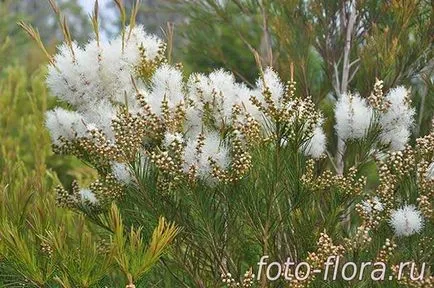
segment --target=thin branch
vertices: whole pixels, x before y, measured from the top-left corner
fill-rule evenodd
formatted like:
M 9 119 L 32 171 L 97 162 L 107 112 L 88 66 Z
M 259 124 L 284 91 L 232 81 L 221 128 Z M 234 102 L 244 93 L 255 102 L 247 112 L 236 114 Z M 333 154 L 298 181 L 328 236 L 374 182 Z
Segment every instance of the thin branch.
M 349 7 L 350 11 L 348 22 L 346 26 L 346 34 L 344 50 L 343 69 L 342 73 L 342 77 L 340 93 L 342 94 L 347 92 L 349 81 L 350 65 L 349 60 L 350 62 L 351 42 L 354 29 L 354 25 L 357 17 L 356 0 L 351 2 Z M 342 8 L 345 9 L 345 7 Z
M 349 67 L 351 67 L 356 64 L 360 62 L 361 59 L 359 58 L 355 59 L 357 60 L 352 61 L 349 65 Z
M 268 20 L 265 7 L 264 6 L 263 1 L 259 1 L 263 25 L 263 41 L 261 41 L 264 46 L 264 53 L 266 54 L 264 58 L 265 58 L 268 65 L 269 66 L 273 66 L 273 55 L 270 38 L 268 24 Z
M 354 70 L 349 78 L 349 80 L 347 81 L 351 82 L 353 78 L 354 78 L 360 67 L 361 66 L 357 66 Z
M 335 82 L 333 84 L 335 91 L 337 95 L 335 96 L 340 97 L 340 82 L 339 77 L 338 64 L 334 62 L 333 65 L 334 70 Z

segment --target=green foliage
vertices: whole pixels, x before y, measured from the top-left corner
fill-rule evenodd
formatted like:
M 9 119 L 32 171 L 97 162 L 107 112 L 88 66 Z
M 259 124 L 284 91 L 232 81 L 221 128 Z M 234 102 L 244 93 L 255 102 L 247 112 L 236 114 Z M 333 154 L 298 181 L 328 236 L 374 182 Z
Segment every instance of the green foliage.
M 60 183 L 54 171 L 47 167 L 58 169 L 68 174 L 64 184 L 73 179 L 78 179 L 82 183 L 86 183 L 89 174 L 95 173 L 70 159 L 62 160 L 51 155 L 50 140 L 44 127 L 44 114 L 50 101 L 44 83 L 45 71 L 38 72 L 30 77 L 23 68 L 10 67 L 6 72 L 6 78 L 0 80 L 0 134 L 2 141 L 0 145 L 0 287 L 101 287 L 105 285 L 112 287 L 119 287 L 126 282 L 122 275 L 121 271 L 127 271 L 133 275 L 135 280 L 140 279 L 158 260 L 177 232 L 177 228 L 162 219 L 155 230 L 149 248 L 145 247 L 144 240 L 140 234 L 140 229 L 127 232 L 115 207 L 113 212 L 121 226 L 113 225 L 114 237 L 112 242 L 111 232 L 97 227 L 76 213 L 57 206 L 54 186 Z M 120 259 L 134 260 L 136 264 L 126 270 L 122 270 L 114 263 Z
M 89 230 L 88 224 L 83 217 L 79 217 L 69 225 L 64 225 L 50 230 L 54 232 L 48 232 L 45 241 L 54 251 L 53 258 L 56 259 L 59 270 L 59 274 L 54 278 L 63 288 L 76 287 L 96 287 L 100 284 L 102 279 L 105 278 L 112 268 L 113 256 L 110 252 L 109 247 L 105 247 L 104 244 L 107 240 L 95 231 Z M 70 231 L 73 226 L 75 229 Z
M 54 195 L 48 191 L 57 180 L 55 176 L 46 169 L 46 158 L 49 151 L 49 139 L 46 133 L 39 128 L 43 125 L 43 112 L 47 105 L 47 92 L 40 73 L 29 79 L 24 70 L 19 68 L 9 68 L 7 77 L 0 82 L 2 112 L 0 116 L 1 153 L 0 170 L 2 176 L 0 182 L 1 195 L 0 204 L 1 216 L 2 262 L 2 274 L 10 275 L 5 283 L 29 282 L 36 286 L 44 286 L 53 276 L 55 264 L 45 251 L 41 251 L 42 238 L 47 229 L 61 225 L 64 211 L 53 209 L 55 201 Z
M 24 31 L 16 23 L 20 21 L 26 21 L 37 27 L 44 42 L 49 44 L 47 49 L 53 53 L 56 43 L 61 35 L 58 27 L 49 5 L 48 0 L 28 0 L 24 1 L 4 0 L 0 4 L 0 77 L 5 76 L 8 65 L 19 64 L 26 67 L 27 72 L 30 73 L 37 71 L 41 63 L 45 63 L 47 59 L 43 52 L 32 44 L 26 36 Z M 65 12 L 71 25 L 71 32 L 76 39 L 84 40 L 90 33 L 89 20 L 87 16 L 83 11 L 77 0 L 60 1 L 60 6 Z
M 207 71 L 211 68 L 224 67 L 232 71 L 242 80 L 253 81 L 258 72 L 253 51 L 257 51 L 262 65 L 274 67 L 284 79 L 291 79 L 291 62 L 294 66 L 294 80 L 298 83 L 299 91 L 305 96 L 312 96 L 316 103 L 323 101 L 328 93 L 337 94 L 342 93 L 338 86 L 342 85 L 345 66 L 344 59 L 347 28 L 342 21 L 347 21 L 351 10 L 350 1 L 220 1 L 196 0 L 189 4 L 179 1 L 179 7 L 189 20 L 187 25 L 181 27 L 186 44 L 182 42 L 180 49 L 184 48 L 184 58 L 195 71 Z M 413 84 L 415 78 L 427 79 L 433 72 L 432 60 L 433 56 L 432 41 L 433 25 L 431 3 L 423 0 L 393 1 L 364 0 L 357 2 L 357 14 L 355 28 L 349 32 L 351 46 L 348 55 L 349 60 L 348 90 L 358 91 L 367 98 L 376 79 L 384 79 L 386 89 L 403 84 L 408 85 Z M 432 110 L 420 112 L 432 115 Z
M 113 242 L 114 258 L 128 280 L 130 285 L 134 283 L 144 275 L 157 261 L 162 255 L 169 244 L 174 239 L 178 232 L 178 229 L 172 224 L 168 224 L 164 218 L 160 218 L 157 228 L 154 231 L 148 248 L 143 240 L 142 231 L 141 227 L 135 229 L 131 227 L 129 234 L 125 235 L 124 232 L 125 229 L 118 209 L 113 203 L 112 205 L 109 217 L 109 223 L 111 228 L 114 232 Z
M 203 1 L 192 1 L 189 5 L 182 1 L 171 1 L 179 4 L 176 8 L 183 12 L 189 23 L 187 26 L 179 25 L 177 32 L 182 35 L 175 50 L 178 57 L 182 59 L 185 63 L 187 71 L 202 72 L 210 72 L 217 68 L 223 68 L 231 71 L 241 80 L 253 84 L 254 80 L 257 76 L 256 62 L 253 56 L 251 48 L 257 49 L 265 41 L 260 24 L 261 22 L 260 16 L 256 14 L 258 11 L 256 1 L 245 1 L 245 6 L 241 12 L 239 7 L 235 1 L 226 1 L 227 5 L 221 6 L 218 1 L 208 0 Z

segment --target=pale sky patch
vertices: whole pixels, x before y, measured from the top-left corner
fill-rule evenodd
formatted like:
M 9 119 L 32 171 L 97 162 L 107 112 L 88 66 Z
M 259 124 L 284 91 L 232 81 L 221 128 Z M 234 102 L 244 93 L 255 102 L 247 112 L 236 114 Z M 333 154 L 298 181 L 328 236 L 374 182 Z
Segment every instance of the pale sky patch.
M 108 33 L 112 33 L 117 31 L 117 26 L 112 24 L 116 18 L 116 13 L 115 9 L 108 9 L 109 5 L 108 4 L 114 0 L 98 0 L 100 21 L 105 22 L 103 26 L 101 33 L 103 38 L 108 38 Z M 91 15 L 93 11 L 95 3 L 95 0 L 78 0 L 78 2 L 83 8 L 86 14 Z
M 78 1 L 83 8 L 86 12 L 88 14 L 92 13 L 95 2 L 94 0 L 80 0 Z M 101 11 L 105 8 L 107 3 L 110 2 L 112 2 L 112 0 L 99 0 L 98 3 L 99 3 L 99 7 L 101 10 Z

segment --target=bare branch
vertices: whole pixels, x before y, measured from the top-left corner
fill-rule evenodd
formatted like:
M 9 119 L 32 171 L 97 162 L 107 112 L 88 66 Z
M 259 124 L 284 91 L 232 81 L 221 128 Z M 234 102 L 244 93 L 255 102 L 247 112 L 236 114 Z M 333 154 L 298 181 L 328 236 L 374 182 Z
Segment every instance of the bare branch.
M 349 65 L 350 57 L 351 43 L 352 37 L 354 30 L 354 25 L 357 17 L 356 0 L 353 0 L 350 4 L 350 12 L 348 21 L 346 27 L 346 34 L 344 50 L 344 55 L 343 66 L 341 86 L 340 93 L 342 94 L 347 92 L 349 82 L 350 64 Z

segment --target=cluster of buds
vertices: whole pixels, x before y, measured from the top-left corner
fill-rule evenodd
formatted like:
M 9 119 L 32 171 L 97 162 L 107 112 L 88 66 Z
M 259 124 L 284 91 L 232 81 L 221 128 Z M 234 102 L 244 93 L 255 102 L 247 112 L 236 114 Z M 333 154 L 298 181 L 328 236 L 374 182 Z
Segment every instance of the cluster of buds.
M 367 100 L 370 105 L 370 106 L 379 111 L 383 112 L 387 111 L 391 104 L 391 103 L 384 98 L 383 89 L 383 81 L 378 79 L 376 79 L 376 81 L 374 85 L 374 88 Z
M 146 127 L 146 137 L 153 139 L 158 139 L 162 137 L 166 131 L 177 131 L 182 130 L 183 123 L 185 122 L 185 112 L 186 108 L 184 104 L 182 103 L 177 104 L 173 109 L 170 109 L 168 103 L 167 99 L 162 99 L 161 106 L 161 116 L 156 115 L 152 110 L 150 105 L 147 102 L 144 95 L 137 90 L 136 93 L 136 98 L 140 104 L 142 110 L 139 114 L 142 120 L 144 127 Z
M 166 128 L 165 129 L 170 131 L 173 130 L 180 130 L 185 120 L 185 106 L 183 103 L 179 103 L 173 108 L 173 112 L 169 107 L 168 102 L 166 98 L 165 97 L 162 101 L 161 109 L 162 111 L 161 122 L 162 120 L 162 126 Z
M 415 153 L 411 146 L 407 145 L 403 151 L 397 151 L 389 152 L 384 163 L 386 163 L 391 172 L 398 177 L 402 177 L 407 175 L 411 172 L 416 168 L 416 160 Z
M 429 276 L 423 275 L 422 279 L 411 279 L 409 273 L 410 273 L 409 269 L 402 271 L 402 270 L 399 264 L 391 266 L 391 270 L 392 274 L 393 274 L 394 278 L 398 279 L 398 283 L 406 287 L 423 288 L 430 288 L 434 286 L 434 276 Z M 410 264 L 415 266 L 411 267 L 416 271 L 412 271 L 413 277 L 414 278 L 418 278 L 420 277 L 416 277 L 419 275 L 417 267 L 415 267 L 419 265 L 413 265 L 416 263 L 412 263 Z
M 365 247 L 372 241 L 372 238 L 370 234 L 372 230 L 372 228 L 369 221 L 366 223 L 361 224 L 363 225 L 358 226 L 355 234 L 353 237 L 344 239 L 344 244 L 345 248 L 349 251 L 354 250 Z
M 55 189 L 56 197 L 57 204 L 61 207 L 75 208 L 78 203 L 79 199 L 79 187 L 76 181 L 73 181 L 72 186 L 70 191 L 66 190 L 65 188 L 61 186 L 57 186 Z
M 312 282 L 315 280 L 315 274 L 311 273 L 308 277 L 304 277 L 306 276 L 304 271 L 299 271 L 298 273 L 298 277 L 295 277 L 295 276 L 290 269 L 286 275 L 285 274 L 285 279 L 289 284 L 288 288 L 289 287 L 294 288 L 303 288 L 310 287 Z
M 138 77 L 139 77 L 145 80 L 150 78 L 158 67 L 164 63 L 168 61 L 167 60 L 165 56 L 167 45 L 165 42 L 162 42 L 157 53 L 157 56 L 153 59 L 148 59 L 148 57 L 146 57 L 146 49 L 142 44 L 139 48 L 140 59 L 139 64 L 135 67 L 135 71 Z
M 138 115 L 134 115 L 130 113 L 126 107 L 122 107 L 119 113 L 117 119 L 112 120 L 112 125 L 115 136 L 115 146 L 117 147 L 116 151 L 123 151 L 117 154 L 116 160 L 133 161 L 138 153 L 142 147 L 143 143 L 143 139 L 146 132 L 146 122 L 143 118 Z
M 315 108 L 315 106 L 311 98 L 302 99 L 294 97 L 295 93 L 295 82 L 290 81 L 288 85 L 285 86 L 285 91 L 281 99 L 274 100 L 269 87 L 265 86 L 262 92 L 263 98 L 263 102 L 255 96 L 250 96 L 250 102 L 260 111 L 266 116 L 276 123 L 289 123 L 288 127 L 292 127 L 296 121 L 303 123 L 304 127 L 304 131 L 312 131 L 319 121 L 321 115 Z
M 232 274 L 228 272 L 229 273 L 222 273 L 221 275 L 221 279 L 223 283 L 227 285 L 227 287 L 239 287 L 240 283 L 235 280 L 232 276 Z
M 164 133 L 165 128 L 160 118 L 156 114 L 152 112 L 152 108 L 151 107 L 146 100 L 144 95 L 136 88 L 136 98 L 140 105 L 142 109 L 141 113 L 140 111 L 140 116 L 141 116 L 147 129 L 147 136 L 151 138 L 154 138 L 161 137 Z
M 297 82 L 292 79 L 288 81 L 286 86 L 285 88 L 286 90 L 284 96 L 285 96 L 283 100 L 286 102 L 288 102 L 295 98 L 296 86 Z M 293 78 L 292 76 L 291 78 Z
M 162 174 L 163 177 L 159 179 L 159 187 L 163 189 L 163 187 L 167 187 L 175 183 L 180 180 L 183 174 L 182 162 L 182 158 L 183 146 L 178 143 L 179 147 L 173 150 L 167 151 L 157 150 L 150 152 L 150 160 L 152 161 Z
M 360 195 L 363 191 L 366 184 L 366 177 L 363 176 L 359 177 L 357 175 L 357 170 L 355 167 L 351 167 L 348 172 L 347 176 L 342 175 L 334 174 L 329 170 L 324 171 L 320 176 L 316 176 L 314 172 L 314 166 L 315 162 L 312 158 L 306 162 L 306 172 L 302 177 L 302 181 L 306 186 L 315 191 L 323 191 L 328 190 L 331 188 L 336 188 L 340 190 L 347 195 Z
M 124 192 L 124 187 L 112 174 L 108 174 L 101 177 L 89 185 L 89 189 L 101 198 L 101 203 L 111 203 L 112 200 L 118 199 L 122 196 Z
M 227 287 L 232 288 L 238 287 L 243 288 L 249 288 L 253 286 L 255 279 L 255 275 L 253 274 L 252 269 L 250 269 L 244 274 L 242 282 L 236 281 L 233 277 L 231 273 L 222 273 L 221 275 L 221 279 L 222 281 Z
M 350 195 L 359 195 L 362 193 L 367 181 L 366 177 L 363 176 L 359 177 L 357 175 L 358 171 L 356 167 L 350 167 L 350 168 L 346 177 L 340 176 L 342 175 L 337 175 L 334 177 L 336 182 L 336 186 L 343 190 L 345 194 Z
M 244 277 L 243 275 L 242 287 L 247 288 L 248 288 L 252 287 L 255 280 L 255 274 L 253 274 L 252 269 L 249 269 L 249 270 L 245 272 Z
M 383 205 L 379 203 L 373 199 L 368 199 L 361 203 L 356 204 L 355 209 L 356 211 L 362 219 L 365 224 L 364 225 L 372 229 L 373 229 L 379 225 L 381 220 L 383 219 L 382 214 L 383 209 L 384 211 Z
M 421 156 L 425 159 L 432 159 L 434 155 L 434 131 L 431 131 L 430 133 L 422 137 L 416 139 L 416 144 L 415 149 L 418 153 Z M 434 122 L 433 125 L 434 127 Z
M 378 262 L 387 263 L 390 258 L 393 254 L 397 246 L 394 241 L 389 239 L 390 238 L 386 238 L 385 243 L 382 247 L 378 254 L 376 258 L 376 262 Z
M 159 168 L 159 170 L 163 172 L 173 176 L 179 172 L 180 171 L 179 164 L 180 163 L 175 163 L 174 159 L 170 156 L 168 151 L 154 151 L 150 153 L 150 158 L 155 165 Z
M 53 249 L 49 243 L 46 242 L 48 241 L 42 241 L 40 244 L 40 248 L 42 253 L 46 254 L 49 257 L 47 258 L 51 258 L 53 254 Z
M 177 131 L 182 129 L 183 124 L 185 120 L 185 112 L 186 108 L 185 104 L 181 102 L 171 109 L 168 102 L 167 98 L 165 96 L 161 101 L 161 114 L 160 116 L 156 114 L 152 111 L 151 105 L 147 101 L 145 96 L 138 88 L 133 80 L 136 92 L 135 97 L 141 107 L 139 114 L 146 129 L 146 137 L 153 139 L 158 139 L 162 137 L 166 131 Z
M 58 154 L 65 155 L 73 155 L 90 163 L 97 169 L 100 170 L 108 166 L 110 162 L 118 158 L 118 155 L 122 155 L 122 150 L 118 149 L 115 145 L 110 144 L 104 133 L 98 129 L 92 129 L 88 131 L 91 137 L 78 137 L 71 141 L 61 137 L 59 139 L 61 144 L 59 145 L 53 144 L 53 151 Z
M 233 116 L 234 128 L 235 131 L 239 131 L 240 137 L 242 137 L 246 145 L 250 146 L 255 144 L 260 143 L 264 140 L 262 136 L 260 123 L 255 119 L 248 113 L 243 114 L 241 109 L 238 105 L 234 105 L 232 113 Z
M 76 181 L 73 182 L 70 190 L 67 190 L 61 186 L 56 187 L 57 202 L 59 206 L 64 207 L 72 208 L 73 209 L 78 207 L 83 204 L 96 210 L 105 205 L 106 204 L 111 203 L 111 201 L 120 198 L 123 194 L 123 186 L 113 175 L 109 173 L 100 177 L 89 185 L 89 190 L 95 194 L 95 198 L 98 202 L 98 206 L 96 203 L 92 203 L 89 199 L 83 199 L 80 193 L 80 187 Z
M 257 107 L 263 114 L 272 118 L 272 119 L 279 120 L 283 120 L 282 114 L 283 115 L 284 114 L 283 109 L 277 107 L 279 106 L 273 101 L 271 92 L 267 86 L 262 92 L 262 93 L 264 97 L 264 102 L 266 103 L 262 103 L 257 97 L 253 96 L 250 97 L 250 99 L 251 103 Z M 285 109 L 287 112 L 289 109 L 288 110 Z
M 342 245 L 335 245 L 332 240 L 330 236 L 325 233 L 320 233 L 320 237 L 317 242 L 317 251 L 308 253 L 307 262 L 315 269 L 320 269 L 324 268 L 325 264 L 330 256 L 339 257 L 343 256 L 347 249 Z M 294 279 L 291 275 L 288 275 L 291 280 L 290 283 L 290 287 L 298 287 L 296 288 L 310 287 L 310 285 L 315 279 L 315 273 L 311 273 L 306 279 L 302 280 L 298 279 Z
M 394 196 L 395 190 L 397 183 L 397 176 L 391 172 L 387 164 L 383 163 L 379 165 L 379 179 L 380 183 L 376 189 L 375 193 L 379 198 L 383 206 L 384 210 L 387 215 L 394 206 L 394 202 L 395 198 Z
M 322 114 L 316 111 L 314 103 L 310 97 L 305 99 L 295 99 L 293 102 L 294 107 L 290 115 L 288 114 L 289 119 L 279 125 L 279 131 L 276 131 L 275 139 L 286 146 L 289 145 L 296 149 L 300 148 L 305 150 L 305 146 L 314 135 L 315 129 L 322 124 Z
M 417 198 L 418 206 L 422 214 L 428 219 L 434 219 L 434 211 L 433 206 L 429 199 L 429 197 L 425 195 L 422 195 Z
M 209 159 L 212 170 L 212 176 L 222 182 L 227 183 L 239 181 L 248 171 L 251 167 L 252 163 L 252 158 L 250 154 L 243 148 L 243 144 L 239 138 L 235 137 L 232 142 L 232 161 L 230 169 L 226 171 L 222 169 L 217 165 L 216 161 L 211 158 Z
M 330 236 L 325 233 L 320 233 L 320 237 L 317 242 L 317 251 L 309 253 L 308 262 L 315 268 L 323 268 L 325 263 L 330 256 L 343 256 L 346 250 L 344 246 L 340 245 L 334 245 L 332 240 Z
M 432 164 L 423 159 L 417 162 L 417 182 L 419 190 L 423 192 L 425 194 L 430 196 L 434 196 L 434 164 Z

